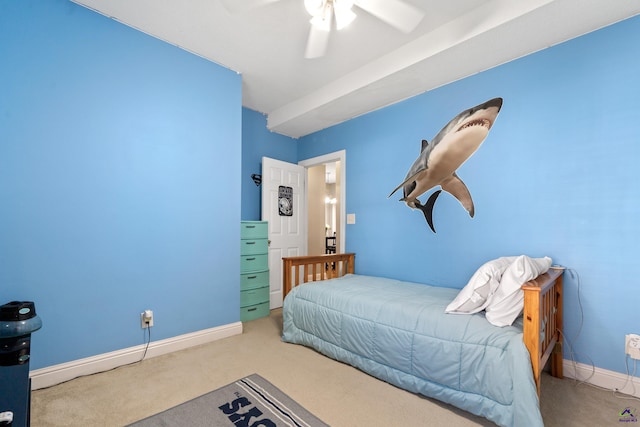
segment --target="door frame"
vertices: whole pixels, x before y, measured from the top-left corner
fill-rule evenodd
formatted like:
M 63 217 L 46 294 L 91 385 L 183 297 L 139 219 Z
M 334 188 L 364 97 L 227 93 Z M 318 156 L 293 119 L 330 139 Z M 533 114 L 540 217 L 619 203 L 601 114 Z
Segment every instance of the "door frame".
M 346 231 L 346 150 L 339 151 L 299 161 L 298 165 L 305 167 L 305 169 L 327 163 L 339 161 L 340 165 L 340 210 L 339 214 L 340 218 L 340 243 L 337 253 L 345 253 Z M 304 242 L 305 246 L 308 246 L 308 212 L 304 219 L 303 217 L 305 231 Z M 308 178 L 305 182 L 304 200 L 305 206 L 308 206 Z

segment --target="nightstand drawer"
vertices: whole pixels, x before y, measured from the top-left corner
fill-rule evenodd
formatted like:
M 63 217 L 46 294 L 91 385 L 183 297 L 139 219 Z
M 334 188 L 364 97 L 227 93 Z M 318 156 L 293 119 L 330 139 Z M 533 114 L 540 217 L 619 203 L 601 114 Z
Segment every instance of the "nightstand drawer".
M 241 274 L 240 290 L 245 290 L 254 289 L 266 286 L 269 286 L 269 270 L 258 272 Z
M 259 255 L 255 255 L 241 256 L 241 263 L 240 265 L 242 273 L 262 271 L 268 269 L 268 254 L 261 254 Z
M 269 286 L 250 290 L 241 291 L 240 306 L 243 307 L 254 305 L 270 301 L 269 300 Z
M 268 223 L 260 221 L 242 221 L 241 224 L 241 239 L 254 239 L 267 238 L 268 234 Z
M 268 253 L 268 241 L 265 237 L 265 239 L 255 239 L 247 240 L 245 239 L 241 240 L 241 255 L 264 254 Z
M 241 307 L 240 312 L 240 321 L 246 321 L 253 320 L 258 318 L 268 316 L 269 314 L 269 302 L 265 302 L 260 304 L 245 307 Z

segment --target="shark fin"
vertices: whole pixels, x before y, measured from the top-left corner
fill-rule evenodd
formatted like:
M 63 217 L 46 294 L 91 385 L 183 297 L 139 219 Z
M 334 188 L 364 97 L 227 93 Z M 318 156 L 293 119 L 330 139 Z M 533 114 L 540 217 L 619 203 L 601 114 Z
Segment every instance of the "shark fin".
M 421 143 L 421 153 L 417 160 L 416 160 L 407 174 L 404 181 L 395 188 L 388 196 L 388 198 L 392 196 L 395 192 L 406 185 L 410 182 L 416 180 L 416 176 L 423 171 L 428 168 L 428 160 L 431 150 L 433 150 L 434 146 L 430 145 L 428 141 L 423 139 Z
M 442 190 L 438 190 L 431 194 L 431 195 L 428 199 L 425 205 L 419 204 L 415 205 L 422 211 L 429 226 L 434 233 L 436 232 L 433 223 L 432 212 L 433 214 L 433 208 L 438 197 Z
M 441 186 L 443 190 L 453 195 L 462 205 L 473 219 L 474 215 L 474 204 L 468 189 L 462 180 L 454 173 L 451 178 L 448 179 L 441 183 Z
M 411 176 L 406 179 L 393 190 L 388 196 L 389 199 L 397 190 L 398 190 L 406 185 L 410 182 L 415 181 L 415 177 L 417 174 Z

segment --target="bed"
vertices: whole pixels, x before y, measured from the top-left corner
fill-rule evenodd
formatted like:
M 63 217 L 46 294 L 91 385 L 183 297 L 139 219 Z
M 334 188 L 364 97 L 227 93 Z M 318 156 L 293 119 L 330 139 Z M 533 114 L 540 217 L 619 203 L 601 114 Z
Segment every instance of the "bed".
M 460 290 L 355 274 L 355 254 L 330 254 L 317 256 L 283 257 L 283 341 L 308 346 L 331 358 L 351 365 L 373 376 L 403 389 L 445 402 L 490 420 L 501 426 L 544 426 L 539 408 L 540 374 L 549 361 L 552 376 L 562 378 L 562 269 L 551 269 L 521 285 L 524 303 L 523 313 L 509 326 L 498 327 L 489 323 L 483 310 L 466 316 L 444 312 L 464 292 Z

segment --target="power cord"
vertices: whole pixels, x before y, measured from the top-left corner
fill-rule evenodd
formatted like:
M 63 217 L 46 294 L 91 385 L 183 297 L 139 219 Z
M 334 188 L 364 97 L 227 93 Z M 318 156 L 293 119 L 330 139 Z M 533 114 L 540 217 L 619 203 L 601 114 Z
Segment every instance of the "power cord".
M 149 326 L 149 321 L 146 321 L 147 327 L 147 340 L 144 351 L 142 356 L 139 360 L 122 365 L 117 366 L 113 368 L 89 374 L 82 375 L 54 384 L 50 386 L 38 388 L 38 390 L 43 390 L 51 388 L 61 384 L 63 384 L 76 379 L 84 377 L 88 377 L 103 373 L 112 371 L 128 366 L 134 365 L 140 363 L 145 359 L 151 340 L 151 326 Z
M 640 401 L 640 398 L 635 396 L 636 391 L 635 386 L 633 379 L 635 377 L 637 365 L 637 360 L 634 359 L 634 366 L 633 371 L 630 375 L 629 370 L 629 366 L 628 362 L 629 358 L 627 354 L 625 357 L 625 362 L 627 377 L 625 382 L 621 389 L 624 389 L 630 381 L 631 383 L 632 390 L 631 394 L 624 393 L 620 392 L 620 389 L 614 389 L 613 395 L 621 399 L 630 400 L 636 400 Z M 623 395 L 618 397 L 617 394 Z
M 626 400 L 636 400 L 640 401 L 640 398 L 635 396 L 636 391 L 633 379 L 635 377 L 637 365 L 637 360 L 634 360 L 634 366 L 633 371 L 630 375 L 628 362 L 629 358 L 628 355 L 625 355 L 625 362 L 627 378 L 625 382 L 621 388 L 608 389 L 588 382 L 595 374 L 595 365 L 593 361 L 588 355 L 584 355 L 590 362 L 592 370 L 590 375 L 586 378 L 582 380 L 578 379 L 578 371 L 575 356 L 579 354 L 574 352 L 571 343 L 577 340 L 581 332 L 584 322 L 584 312 L 580 294 L 581 281 L 578 272 L 574 269 L 566 267 L 566 271 L 570 273 L 572 277 L 577 279 L 577 298 L 580 316 L 579 327 L 572 341 L 564 335 L 562 331 L 558 330 L 563 340 L 567 345 L 569 349 L 569 354 L 574 367 L 574 373 L 576 376 L 576 386 L 585 385 L 598 389 L 612 392 L 614 397 Z M 630 381 L 632 389 L 632 394 L 623 393 L 620 390 L 625 388 Z
M 577 283 L 576 293 L 577 297 L 578 306 L 579 306 L 580 319 L 579 326 L 574 338 L 573 337 L 573 342 L 577 341 L 583 327 L 584 321 L 584 312 L 582 303 L 580 290 L 581 288 L 581 280 L 579 275 L 576 270 L 571 268 L 567 268 L 566 271 L 570 273 L 571 277 L 576 279 Z
M 150 343 L 151 339 L 151 326 L 149 325 L 149 321 L 146 321 L 147 326 L 146 329 L 148 332 L 148 336 L 146 345 L 142 356 L 138 363 L 143 361 L 146 356 Z

